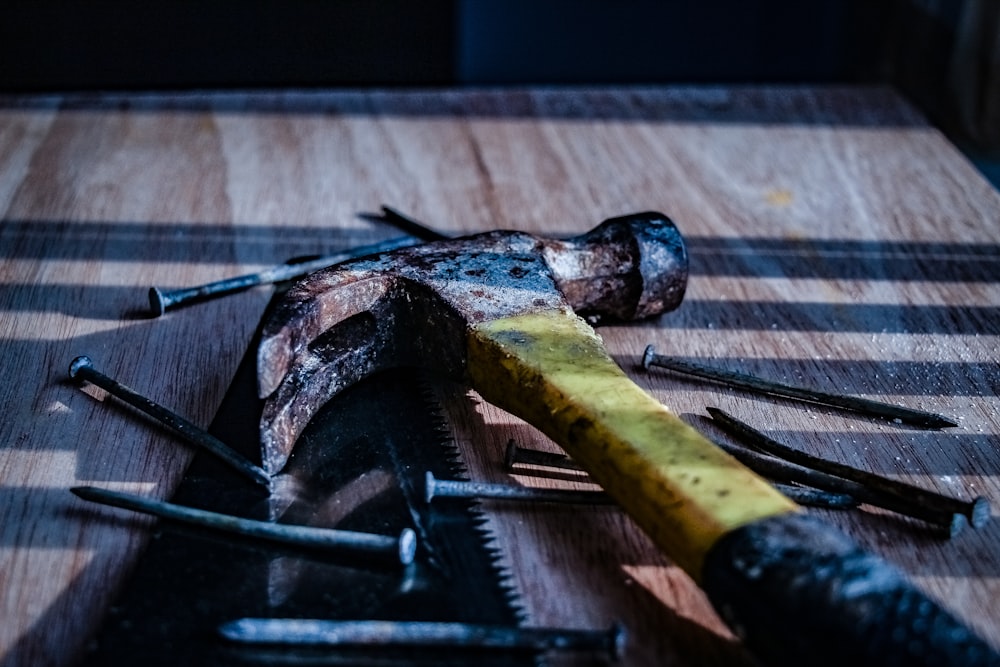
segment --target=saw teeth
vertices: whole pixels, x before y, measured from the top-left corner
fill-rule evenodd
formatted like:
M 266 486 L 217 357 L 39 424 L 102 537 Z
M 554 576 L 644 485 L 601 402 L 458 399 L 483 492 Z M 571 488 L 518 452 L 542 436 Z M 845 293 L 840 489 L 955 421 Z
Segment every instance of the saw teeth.
M 506 604 L 513 618 L 518 625 L 523 625 L 528 620 L 528 615 L 521 601 L 511 568 L 507 562 L 499 541 L 490 526 L 490 518 L 486 513 L 481 501 L 471 500 L 468 504 L 467 513 L 472 530 L 478 540 L 489 565 L 498 593 Z M 429 408 L 432 425 L 431 431 L 437 438 L 441 450 L 444 456 L 444 465 L 453 479 L 465 481 L 469 480 L 468 470 L 454 437 L 449 423 L 440 409 L 440 400 L 434 388 L 425 376 L 421 375 L 418 384 L 421 399 Z M 541 656 L 535 659 L 538 666 L 546 663 Z
M 421 399 L 427 406 L 435 406 L 430 416 L 432 423 L 430 431 L 437 438 L 443 452 L 445 465 L 450 476 L 456 480 L 465 481 L 469 480 L 467 467 L 462 458 L 460 450 L 454 440 L 452 431 L 447 420 L 440 410 L 439 406 L 440 400 L 428 381 L 422 376 L 419 383 Z

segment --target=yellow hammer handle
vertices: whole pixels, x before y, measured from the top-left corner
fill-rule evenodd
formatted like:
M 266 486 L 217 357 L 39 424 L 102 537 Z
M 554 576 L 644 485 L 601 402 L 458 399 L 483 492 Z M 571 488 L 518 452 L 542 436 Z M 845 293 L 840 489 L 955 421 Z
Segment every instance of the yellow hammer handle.
M 706 553 L 724 534 L 760 519 L 798 512 L 800 508 L 672 413 L 632 381 L 610 357 L 597 334 L 586 322 L 567 309 L 520 315 L 479 324 L 470 331 L 468 367 L 473 387 L 488 401 L 529 422 L 559 444 L 646 531 L 665 554 L 699 582 Z

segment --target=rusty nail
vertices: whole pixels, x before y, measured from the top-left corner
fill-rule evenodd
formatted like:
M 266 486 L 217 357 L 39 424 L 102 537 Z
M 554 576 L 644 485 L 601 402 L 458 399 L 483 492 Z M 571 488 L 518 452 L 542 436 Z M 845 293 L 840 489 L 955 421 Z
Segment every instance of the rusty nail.
M 605 505 L 614 503 L 606 493 L 599 491 L 552 489 L 544 489 L 504 484 L 436 479 L 429 470 L 425 476 L 425 499 L 429 504 L 435 498 L 460 498 L 469 499 L 484 498 L 502 500 L 576 504 L 594 504 Z
M 299 263 L 288 263 L 269 268 L 261 272 L 233 277 L 193 287 L 167 290 L 154 286 L 149 289 L 150 312 L 157 317 L 162 316 L 165 312 L 186 304 L 205 301 L 242 291 L 260 285 L 271 284 L 302 277 L 318 270 L 346 260 L 381 252 L 385 252 L 416 244 L 421 242 L 410 237 L 403 237 L 374 244 L 358 247 L 351 250 Z
M 769 457 L 766 462 L 763 456 L 750 450 L 739 450 L 721 443 L 716 444 L 741 460 L 747 467 L 769 478 L 774 486 L 785 495 L 801 505 L 831 509 L 850 509 L 858 506 L 859 501 L 844 490 L 844 480 L 827 476 L 837 482 L 835 491 L 800 485 L 812 481 L 822 474 Z M 507 468 L 511 469 L 516 464 L 533 465 L 573 470 L 583 470 L 576 462 L 564 454 L 547 452 L 518 446 L 514 440 L 510 440 L 507 447 L 505 461 Z M 785 480 L 798 482 L 798 484 L 785 484 L 776 482 L 770 473 L 784 473 Z
M 246 644 L 298 645 L 313 646 L 340 646 L 478 648 L 547 651 L 593 651 L 605 653 L 610 661 L 619 661 L 624 651 L 625 635 L 623 627 L 617 624 L 604 631 L 554 628 L 525 628 L 497 625 L 470 624 L 457 622 L 439 622 L 364 620 L 347 621 L 318 619 L 243 618 L 220 625 L 219 632 L 226 640 Z
M 982 496 L 969 501 L 960 500 L 909 484 L 887 478 L 862 470 L 807 454 L 772 439 L 720 409 L 709 407 L 708 412 L 717 423 L 732 434 L 746 441 L 749 445 L 766 453 L 807 468 L 840 478 L 852 484 L 845 487 L 845 491 L 860 501 L 937 525 L 954 536 L 967 522 L 977 529 L 983 527 L 990 518 L 990 502 Z
M 512 438 L 508 443 L 505 454 L 505 467 L 510 471 L 516 464 L 533 465 L 578 471 L 582 470 L 581 466 L 564 454 L 560 453 L 551 453 L 519 446 Z
M 262 468 L 253 464 L 219 439 L 177 414 L 95 369 L 92 360 L 83 354 L 75 358 L 71 363 L 69 369 L 69 377 L 79 381 L 87 381 L 103 389 L 112 395 L 152 417 L 182 437 L 191 444 L 201 448 L 215 456 L 228 465 L 235 471 L 270 491 L 271 487 L 271 478 Z
M 643 353 L 642 366 L 648 370 L 650 366 L 656 366 L 680 373 L 710 380 L 748 391 L 794 399 L 834 407 L 926 428 L 955 427 L 957 423 L 941 415 L 857 397 L 833 394 L 779 383 L 734 371 L 718 369 L 656 354 L 652 345 L 648 345 Z
M 414 559 L 417 545 L 414 531 L 406 527 L 398 537 L 326 528 L 270 523 L 197 509 L 136 495 L 83 486 L 70 488 L 71 492 L 84 500 L 149 514 L 160 518 L 230 533 L 294 546 L 329 550 L 347 555 L 377 558 L 402 565 L 409 565 Z
M 168 290 L 153 286 L 149 291 L 150 310 L 154 316 L 159 317 L 167 311 L 189 303 L 205 301 L 241 291 L 260 285 L 271 284 L 298 278 L 340 262 L 372 254 L 387 252 L 419 243 L 447 238 L 446 236 L 387 206 L 382 206 L 383 219 L 406 232 L 409 236 L 353 248 L 349 250 L 298 263 L 285 263 L 259 272 L 225 279 L 193 287 Z
M 778 491 L 798 504 L 804 506 L 819 508 L 842 510 L 855 508 L 861 503 L 849 494 L 831 492 L 818 489 L 773 482 L 772 484 Z

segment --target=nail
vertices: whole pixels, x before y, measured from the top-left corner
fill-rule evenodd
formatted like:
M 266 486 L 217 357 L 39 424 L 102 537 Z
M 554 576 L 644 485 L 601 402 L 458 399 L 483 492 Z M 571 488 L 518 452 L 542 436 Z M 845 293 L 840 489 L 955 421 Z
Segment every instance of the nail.
M 448 236 L 431 228 L 411 217 L 404 214 L 397 210 L 386 205 L 382 205 L 383 220 L 390 223 L 398 229 L 414 237 L 426 242 L 442 240 L 448 239 Z
M 70 488 L 71 492 L 84 500 L 149 514 L 160 518 L 248 537 L 294 546 L 326 550 L 348 556 L 378 559 L 401 565 L 409 565 L 414 559 L 417 544 L 415 533 L 409 528 L 404 529 L 398 537 L 333 529 L 270 523 L 187 507 L 136 495 L 83 486 Z
M 154 286 L 149 289 L 150 312 L 157 317 L 162 316 L 165 312 L 187 304 L 206 301 L 245 290 L 258 285 L 272 284 L 302 277 L 316 271 L 347 260 L 420 244 L 421 240 L 410 237 L 402 237 L 378 243 L 362 246 L 343 252 L 300 263 L 282 264 L 257 273 L 241 275 L 193 287 L 173 290 L 167 290 Z
M 548 452 L 518 446 L 512 438 L 508 443 L 505 454 L 505 467 L 510 471 L 516 464 L 533 465 L 579 471 L 583 470 L 581 466 L 564 454 Z
M 655 354 L 653 345 L 648 345 L 643 353 L 642 366 L 648 370 L 650 366 L 656 366 L 680 373 L 707 379 L 744 390 L 830 406 L 920 427 L 937 429 L 957 426 L 957 422 L 941 415 L 857 397 L 833 394 L 784 384 L 758 378 L 752 375 L 714 368 Z
M 547 650 L 598 652 L 606 654 L 610 661 L 618 661 L 624 653 L 625 631 L 618 623 L 604 631 L 550 628 L 528 628 L 448 622 L 388 621 L 374 620 L 348 621 L 309 619 L 241 618 L 221 625 L 218 632 L 226 639 L 237 643 L 322 646 L 424 647 L 549 651 Z
M 429 470 L 425 476 L 425 499 L 429 504 L 435 498 L 441 497 L 469 499 L 485 498 L 502 500 L 576 504 L 614 504 L 613 500 L 602 491 L 593 491 L 533 488 L 513 485 L 436 479 Z
M 833 509 L 850 509 L 858 506 L 859 502 L 845 490 L 848 483 L 844 480 L 796 466 L 772 457 L 765 457 L 753 451 L 716 442 L 716 445 L 728 452 L 752 470 L 768 478 L 777 489 L 800 505 Z M 583 470 L 577 463 L 564 454 L 546 452 L 519 446 L 512 440 L 508 443 L 505 460 L 508 470 L 516 464 L 534 465 L 576 470 Z M 830 489 L 823 489 L 812 483 L 822 476 L 827 478 Z M 798 485 L 784 484 L 780 481 L 794 482 Z
M 347 260 L 378 253 L 390 251 L 428 241 L 442 240 L 448 237 L 389 207 L 382 205 L 383 220 L 406 232 L 409 236 L 354 248 L 350 250 L 299 263 L 285 263 L 257 273 L 243 275 L 188 288 L 165 290 L 154 286 L 149 289 L 150 310 L 154 316 L 159 317 L 167 311 L 189 303 L 205 301 L 248 289 L 255 286 L 275 283 L 302 277 L 310 273 Z
M 706 410 L 720 426 L 753 447 L 797 465 L 841 478 L 859 485 L 848 493 L 859 501 L 886 509 L 940 526 L 953 536 L 966 522 L 977 528 L 983 527 L 990 519 L 990 505 L 986 498 L 978 497 L 970 501 L 960 500 L 912 485 L 808 454 L 779 443 L 720 409 L 710 407 Z M 961 520 L 956 520 L 956 515 L 961 516 Z
M 817 489 L 779 483 L 771 483 L 777 490 L 801 506 L 839 510 L 856 508 L 860 503 L 853 497 L 847 494 L 830 492 Z
M 855 497 L 859 493 L 864 493 L 864 486 L 839 477 L 800 466 L 776 457 L 743 447 L 733 446 L 726 443 L 712 440 L 714 444 L 738 460 L 751 470 L 777 484 L 791 484 L 842 496 Z
M 152 417 L 179 435 L 191 444 L 202 449 L 215 456 L 238 473 L 270 491 L 271 485 L 271 478 L 262 468 L 253 464 L 219 439 L 163 406 L 139 394 L 130 388 L 105 375 L 94 368 L 92 360 L 86 356 L 78 356 L 71 363 L 69 369 L 69 377 L 79 381 L 87 381 L 103 389 L 112 395 Z

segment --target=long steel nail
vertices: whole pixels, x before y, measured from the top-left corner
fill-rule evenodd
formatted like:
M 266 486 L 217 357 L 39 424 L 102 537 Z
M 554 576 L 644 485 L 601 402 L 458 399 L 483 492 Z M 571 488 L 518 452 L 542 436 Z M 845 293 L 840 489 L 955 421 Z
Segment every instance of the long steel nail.
M 938 525 L 953 534 L 960 526 L 963 521 L 956 522 L 956 514 L 976 528 L 981 528 L 988 522 L 990 515 L 990 503 L 985 497 L 978 497 L 970 501 L 961 500 L 839 463 L 820 458 L 779 443 L 720 409 L 710 407 L 706 410 L 719 425 L 751 446 L 792 463 L 847 480 L 861 486 L 848 492 L 858 500 Z
M 683 374 L 699 377 L 749 391 L 830 406 L 921 427 L 938 429 L 957 426 L 956 422 L 942 415 L 858 397 L 834 394 L 784 384 L 733 371 L 718 369 L 656 354 L 652 345 L 645 347 L 642 363 L 644 368 L 655 366 Z
M 227 640 L 244 644 L 258 644 L 332 647 L 339 646 L 475 648 L 511 650 L 602 652 L 612 661 L 620 660 L 624 649 L 625 635 L 623 628 L 617 624 L 604 631 L 551 628 L 525 628 L 452 622 L 386 621 L 375 620 L 345 621 L 340 620 L 244 618 L 221 624 L 218 632 Z
M 714 443 L 731 454 L 751 469 L 769 479 L 773 485 L 800 505 L 836 509 L 849 509 L 855 507 L 860 503 L 845 490 L 850 483 L 844 480 L 796 466 L 772 457 L 766 457 L 751 450 L 727 446 L 723 443 Z M 519 446 L 511 439 L 506 450 L 505 464 L 509 470 L 516 464 L 521 464 L 581 471 L 581 466 L 564 454 L 547 452 Z M 825 489 L 814 483 L 822 477 L 829 488 Z M 794 481 L 796 485 L 780 483 Z
M 347 251 L 325 256 L 305 262 L 278 265 L 256 273 L 242 275 L 192 287 L 169 290 L 154 286 L 149 289 L 150 310 L 153 316 L 162 316 L 165 312 L 187 304 L 206 301 L 245 290 L 260 285 L 270 284 L 302 277 L 310 273 L 347 260 L 382 252 L 386 252 L 418 244 L 422 241 L 411 237 L 402 237 L 378 243 L 357 247 Z
M 398 537 L 325 528 L 269 523 L 187 507 L 136 495 L 84 486 L 70 488 L 71 492 L 85 500 L 149 514 L 165 519 L 248 537 L 294 546 L 328 550 L 346 556 L 369 558 L 377 558 L 381 561 L 406 565 L 413 561 L 417 547 L 415 533 L 409 528 L 404 529 Z
M 745 447 L 732 446 L 724 442 L 714 441 L 712 442 L 738 460 L 751 470 L 777 484 L 788 483 L 837 495 L 847 496 L 856 498 L 858 494 L 864 494 L 865 490 L 863 486 L 842 478 L 788 462 L 780 458 Z
M 614 504 L 613 500 L 602 491 L 551 489 L 543 489 L 504 484 L 436 479 L 432 473 L 428 471 L 425 476 L 425 499 L 429 503 L 435 498 L 441 497 L 470 499 L 483 498 L 502 500 L 576 504 Z
M 409 236 L 357 247 L 301 263 L 286 263 L 255 273 L 225 279 L 193 287 L 168 290 L 153 286 L 149 291 L 150 311 L 155 316 L 161 316 L 167 311 L 189 303 L 205 301 L 241 291 L 260 285 L 271 284 L 302 277 L 310 273 L 347 260 L 415 245 L 424 242 L 444 239 L 446 236 L 387 206 L 383 206 L 383 219 L 406 232 Z
M 90 357 L 83 355 L 75 358 L 71 363 L 69 369 L 69 377 L 76 380 L 90 382 L 157 420 L 185 439 L 189 443 L 204 450 L 220 459 L 238 473 L 269 490 L 271 489 L 271 478 L 262 468 L 253 464 L 219 439 L 163 406 L 96 370 Z
M 512 439 L 508 442 L 505 454 L 505 465 L 508 470 L 512 469 L 516 464 L 532 465 L 578 471 L 584 470 L 580 465 L 564 454 L 548 452 L 522 447 Z

